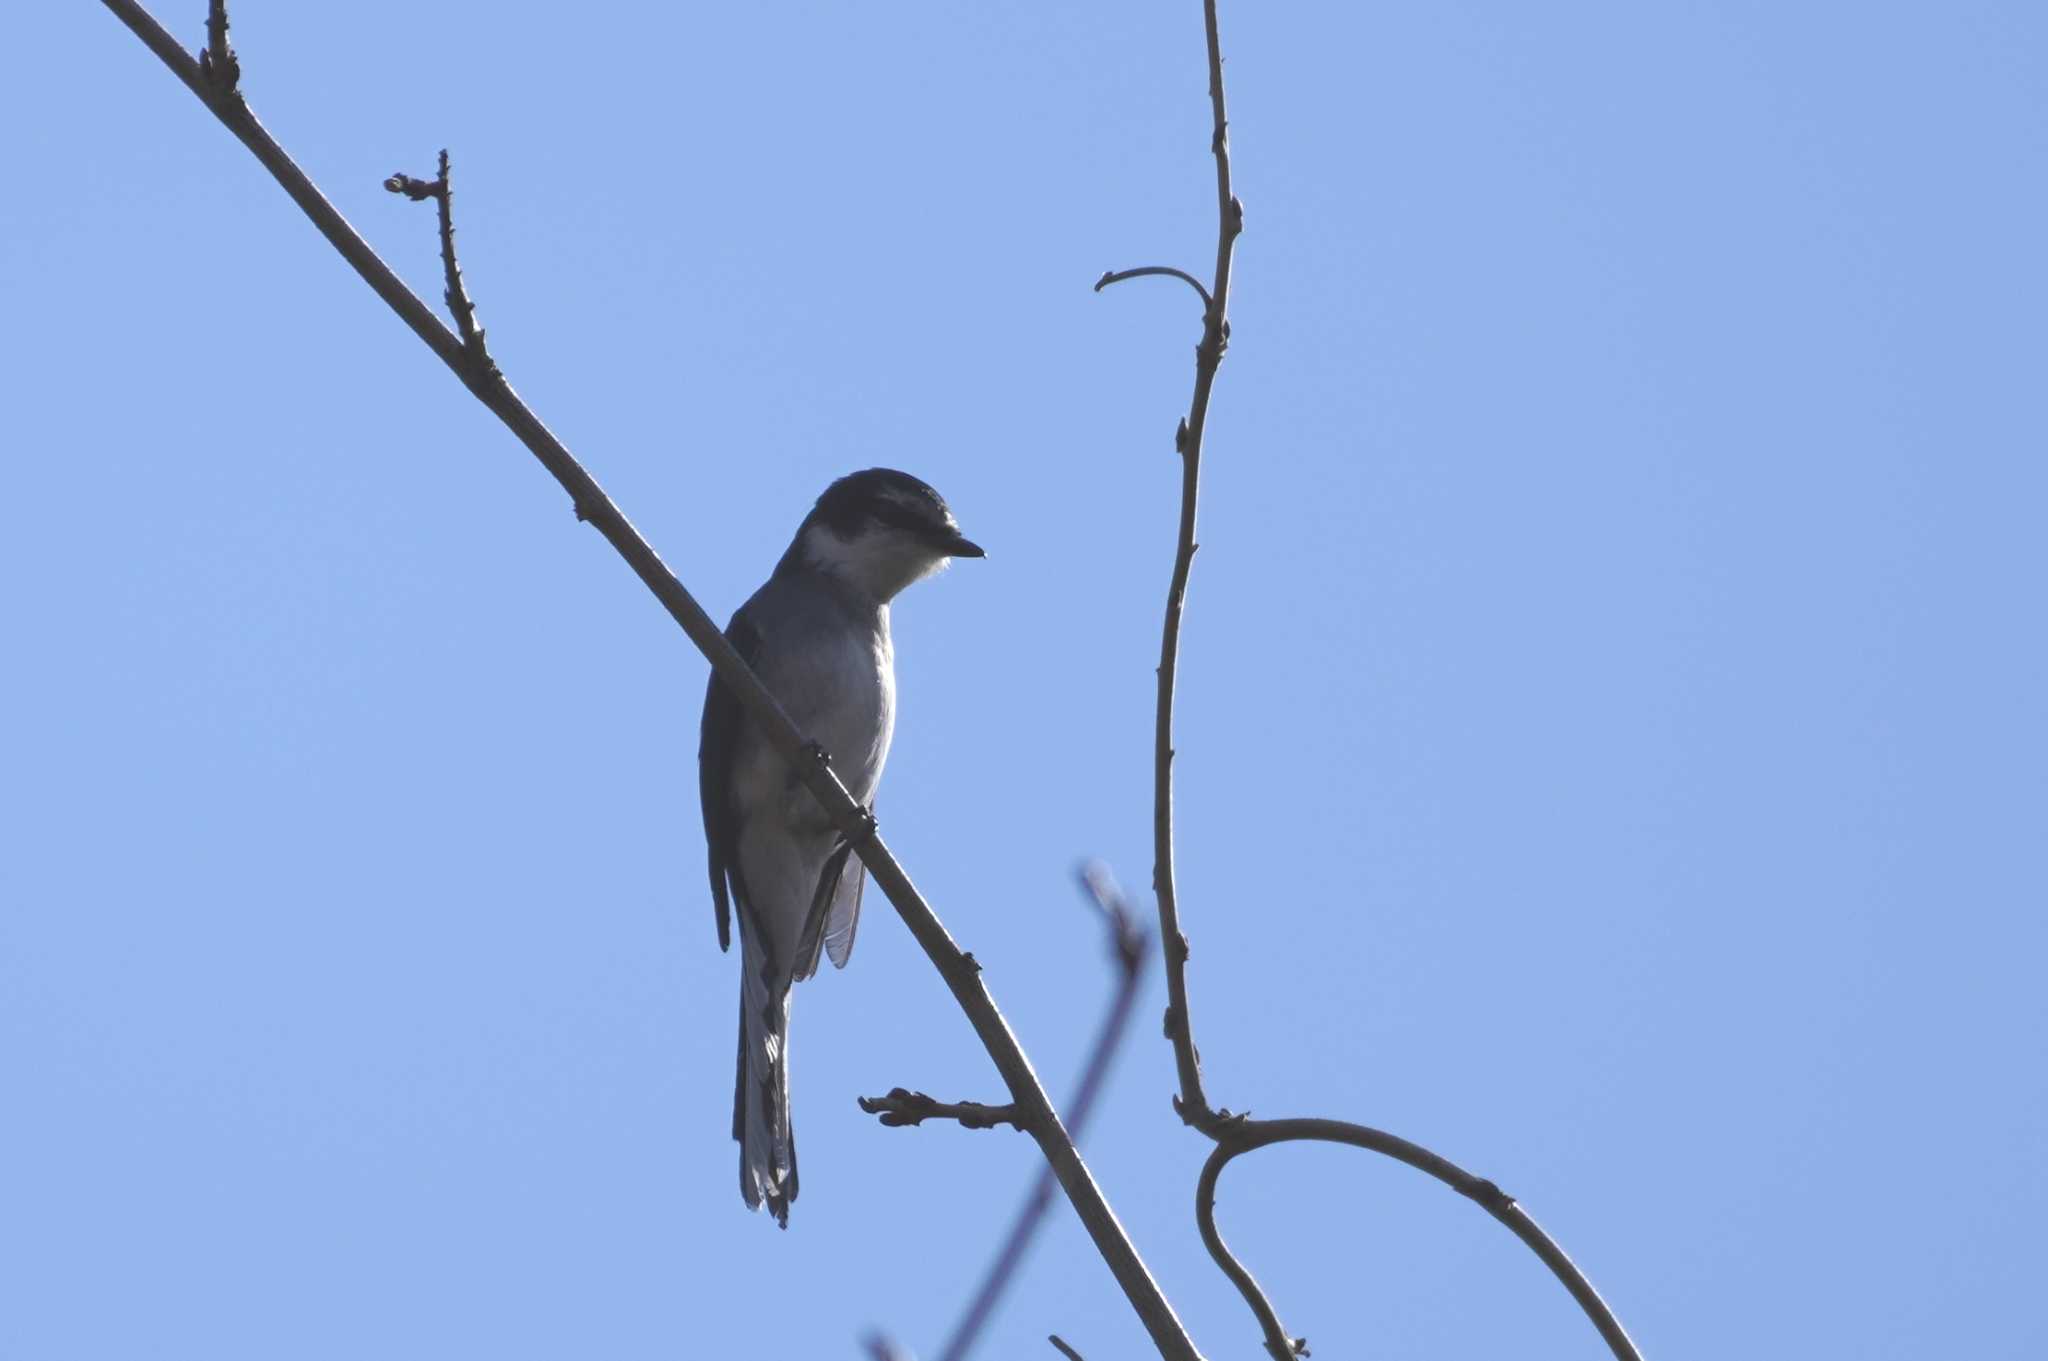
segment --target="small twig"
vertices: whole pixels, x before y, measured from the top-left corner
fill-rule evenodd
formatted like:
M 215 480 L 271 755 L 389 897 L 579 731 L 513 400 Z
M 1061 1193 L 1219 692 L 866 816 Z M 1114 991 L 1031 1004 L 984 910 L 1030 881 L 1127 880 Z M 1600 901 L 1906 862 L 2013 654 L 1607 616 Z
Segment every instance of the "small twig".
M 1212 306 L 1212 299 L 1207 287 L 1191 274 L 1174 267 L 1152 266 L 1107 272 L 1095 283 L 1093 291 L 1100 292 L 1107 286 L 1134 278 L 1149 276 L 1165 276 L 1179 279 L 1190 285 L 1201 298 L 1206 313 Z
M 449 152 L 443 148 L 438 157 L 438 178 L 427 182 L 400 172 L 384 180 L 384 188 L 416 202 L 432 198 L 437 206 L 440 247 L 444 272 L 444 298 L 457 324 L 457 329 L 469 361 L 480 379 L 494 380 L 503 377 L 487 350 L 484 330 L 476 322 L 476 309 L 467 292 L 456 253 L 452 215 L 452 187 Z
M 1070 1361 L 1086 1361 L 1079 1352 L 1069 1345 L 1058 1334 L 1049 1334 L 1048 1341 Z
M 199 61 L 201 73 L 211 86 L 223 94 L 233 94 L 238 88 L 240 71 L 238 58 L 228 40 L 229 22 L 225 0 L 210 0 L 207 27 L 207 42 L 201 53 Z
M 1137 919 L 1105 866 L 1092 861 L 1079 871 L 1080 882 L 1104 917 L 1111 957 L 1118 977 L 1070 1108 L 1070 1131 L 1078 1144 L 1094 1110 L 1111 1062 L 1127 1034 L 1143 976 L 1142 963 L 1149 948 L 1149 934 Z M 1014 1277 L 1052 1202 L 1055 1184 L 1047 1169 L 1041 1169 L 983 1280 L 940 1353 L 940 1361 L 961 1361 L 969 1354 Z
M 1028 1129 L 1027 1119 L 1015 1103 L 992 1105 L 970 1101 L 948 1103 L 939 1101 L 923 1093 L 898 1087 L 881 1097 L 857 1097 L 858 1105 L 864 1112 L 878 1116 L 881 1124 L 890 1127 L 918 1126 L 926 1119 L 953 1120 L 968 1129 L 988 1129 L 1007 1124 L 1021 1131 Z

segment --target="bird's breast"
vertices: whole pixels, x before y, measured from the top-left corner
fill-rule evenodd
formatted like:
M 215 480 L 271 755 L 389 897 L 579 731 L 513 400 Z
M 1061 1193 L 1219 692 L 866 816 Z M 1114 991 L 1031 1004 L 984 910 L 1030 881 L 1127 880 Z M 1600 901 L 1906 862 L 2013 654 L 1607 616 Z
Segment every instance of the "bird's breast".
M 791 677 L 793 694 L 783 701 L 800 727 L 832 756 L 835 771 L 853 796 L 864 804 L 872 802 L 893 735 L 894 711 L 893 650 L 886 631 L 869 634 L 864 630 L 839 636 L 809 652 Z

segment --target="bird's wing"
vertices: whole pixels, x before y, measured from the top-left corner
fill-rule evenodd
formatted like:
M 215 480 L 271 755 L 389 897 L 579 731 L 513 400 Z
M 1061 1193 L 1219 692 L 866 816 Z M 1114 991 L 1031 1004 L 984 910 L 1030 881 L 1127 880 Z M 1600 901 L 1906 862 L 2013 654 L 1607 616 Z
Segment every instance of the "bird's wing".
M 866 866 L 856 856 L 850 858 L 835 889 L 824 931 L 824 949 L 835 968 L 844 968 L 850 959 L 858 923 L 866 872 Z
M 715 906 L 720 949 L 729 949 L 731 910 L 729 887 L 746 899 L 738 865 L 739 819 L 730 794 L 734 754 L 747 719 L 738 698 L 720 681 L 714 669 L 708 683 L 700 734 L 700 797 L 707 845 L 709 874 Z M 724 635 L 748 666 L 754 666 L 761 650 L 761 635 L 742 606 Z
M 797 980 L 806 979 L 816 972 L 821 951 L 838 968 L 843 968 L 851 957 L 866 873 L 865 866 L 854 854 L 850 843 L 842 838 L 827 858 L 814 891 L 795 956 Z

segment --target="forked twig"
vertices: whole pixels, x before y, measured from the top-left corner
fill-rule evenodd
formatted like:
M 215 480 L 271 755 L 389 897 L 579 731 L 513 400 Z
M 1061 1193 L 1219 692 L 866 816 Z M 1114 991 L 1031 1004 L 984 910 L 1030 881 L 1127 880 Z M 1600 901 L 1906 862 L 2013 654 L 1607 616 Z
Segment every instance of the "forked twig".
M 452 188 L 449 151 L 439 151 L 437 179 L 427 182 L 399 172 L 384 180 L 384 188 L 418 202 L 431 197 L 437 204 L 438 230 L 444 275 L 444 298 L 457 324 L 457 330 L 469 359 L 479 378 L 494 379 L 501 376 L 487 349 L 484 331 L 476 322 L 476 309 L 468 294 L 456 254 L 452 216 Z

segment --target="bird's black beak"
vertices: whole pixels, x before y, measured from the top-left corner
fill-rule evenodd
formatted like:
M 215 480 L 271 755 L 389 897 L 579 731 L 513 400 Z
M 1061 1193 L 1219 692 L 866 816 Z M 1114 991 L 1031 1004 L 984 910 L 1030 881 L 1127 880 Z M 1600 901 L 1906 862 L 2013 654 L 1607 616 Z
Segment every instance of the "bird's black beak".
M 979 545 L 955 533 L 952 537 L 942 542 L 941 549 L 949 556 L 959 558 L 985 558 L 985 552 Z

